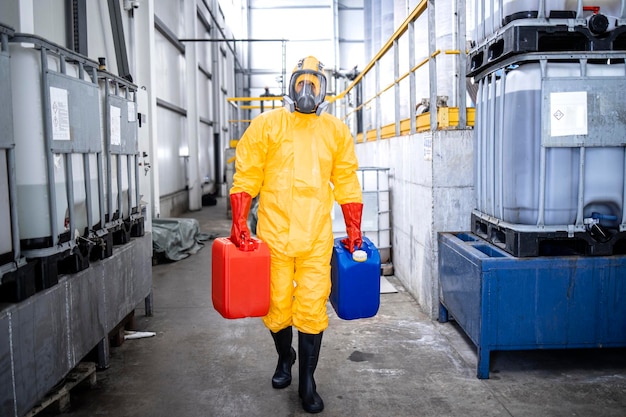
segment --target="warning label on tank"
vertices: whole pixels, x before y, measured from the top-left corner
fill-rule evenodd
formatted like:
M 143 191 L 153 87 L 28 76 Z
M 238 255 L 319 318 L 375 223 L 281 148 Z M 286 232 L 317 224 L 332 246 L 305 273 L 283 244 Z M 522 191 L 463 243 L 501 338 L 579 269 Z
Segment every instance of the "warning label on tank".
M 587 91 L 578 91 L 576 92 L 554 92 L 550 93 L 550 132 L 551 136 L 560 136 L 587 135 L 588 131 L 587 120 L 588 116 L 587 107 Z
M 121 108 L 114 106 L 110 106 L 110 144 L 118 146 L 121 144 Z
M 70 140 L 69 106 L 68 103 L 68 91 L 64 89 L 54 87 L 50 87 L 50 98 L 51 110 L 52 128 L 53 140 Z

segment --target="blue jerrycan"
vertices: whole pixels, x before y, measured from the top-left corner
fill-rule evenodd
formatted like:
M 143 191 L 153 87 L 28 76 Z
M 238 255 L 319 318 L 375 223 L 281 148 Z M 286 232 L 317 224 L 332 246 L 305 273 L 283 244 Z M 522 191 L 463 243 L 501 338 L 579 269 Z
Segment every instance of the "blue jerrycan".
M 363 236 L 363 241 L 361 249 L 366 254 L 366 259 L 363 259 L 363 253 L 358 253 L 362 256 L 358 261 L 354 260 L 352 254 L 340 243 L 345 237 L 335 239 L 331 263 L 331 288 L 330 301 L 336 313 L 341 319 L 348 320 L 372 317 L 377 314 L 380 303 L 380 275 L 381 265 L 379 251 L 367 237 Z

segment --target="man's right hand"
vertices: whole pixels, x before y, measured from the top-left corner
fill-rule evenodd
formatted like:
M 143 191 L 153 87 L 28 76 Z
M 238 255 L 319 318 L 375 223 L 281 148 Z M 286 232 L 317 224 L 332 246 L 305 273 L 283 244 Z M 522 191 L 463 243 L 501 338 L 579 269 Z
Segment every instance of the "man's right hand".
M 244 192 L 230 194 L 232 217 L 231 237 L 230 238 L 233 244 L 243 251 L 250 251 L 254 250 L 258 247 L 258 243 L 252 239 L 247 223 L 248 214 L 251 206 L 252 197 L 248 193 Z

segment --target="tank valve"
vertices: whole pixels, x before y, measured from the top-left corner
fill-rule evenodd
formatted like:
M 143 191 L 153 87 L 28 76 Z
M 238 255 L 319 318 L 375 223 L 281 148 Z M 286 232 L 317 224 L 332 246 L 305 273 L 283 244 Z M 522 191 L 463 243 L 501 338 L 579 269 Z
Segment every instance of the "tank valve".
M 613 221 L 617 221 L 617 216 L 611 215 L 607 215 L 596 212 L 593 212 L 591 217 L 583 219 L 583 221 L 588 231 L 592 237 L 596 240 L 600 242 L 606 242 L 611 239 L 611 234 L 606 227 L 602 226 L 600 223 L 601 220 Z
M 605 15 L 601 14 L 594 14 L 589 18 L 588 25 L 589 29 L 593 34 L 597 35 L 605 33 L 607 31 L 609 24 L 609 20 Z

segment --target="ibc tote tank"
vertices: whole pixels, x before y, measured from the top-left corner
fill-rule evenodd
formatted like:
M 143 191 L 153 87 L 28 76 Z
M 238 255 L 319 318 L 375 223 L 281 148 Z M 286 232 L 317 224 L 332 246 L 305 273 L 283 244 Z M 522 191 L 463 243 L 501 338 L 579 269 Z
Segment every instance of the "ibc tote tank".
M 99 204 L 98 171 L 96 165 L 96 154 L 101 151 L 97 85 L 89 75 L 89 65 L 85 57 L 81 60 L 73 53 L 35 36 L 21 35 L 12 40 L 10 47 L 13 80 L 12 87 L 14 114 L 16 170 L 20 236 L 22 249 L 35 250 L 34 257 L 47 256 L 74 247 L 77 236 L 84 236 L 100 219 Z
M 502 125 L 486 124 L 486 116 L 480 119 L 481 126 L 477 129 L 477 154 L 480 158 L 477 164 L 477 183 L 479 210 L 511 224 L 547 226 L 583 225 L 584 220 L 599 216 L 603 225 L 614 228 L 623 222 L 626 128 L 623 115 L 626 111 L 626 99 L 623 92 L 626 87 L 626 69 L 623 64 L 587 64 L 584 59 L 579 62 L 559 62 L 547 60 L 542 63 L 523 63 L 506 73 L 497 81 L 485 78 L 481 87 L 481 112 L 496 111 L 495 118 L 501 119 Z M 494 82 L 501 83 L 505 93 L 488 94 Z
M 391 233 L 389 173 L 390 168 L 380 167 L 360 167 L 356 172 L 362 191 L 363 208 L 361 228 L 363 235 L 368 237 L 378 250 L 381 263 L 389 263 L 391 256 Z M 346 235 L 345 222 L 340 205 L 335 201 L 331 214 L 333 235 L 336 239 Z
M 100 69 L 98 73 L 100 92 L 103 146 L 105 158 L 103 165 L 105 182 L 104 186 L 105 192 L 104 205 L 106 224 L 108 228 L 114 232 L 114 239 L 116 243 L 127 243 L 130 237 L 143 235 L 143 216 L 141 212 L 139 191 L 138 186 L 139 181 L 138 148 L 138 126 L 136 102 L 136 95 L 137 87 L 126 80 Z

